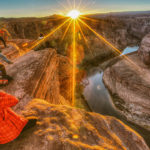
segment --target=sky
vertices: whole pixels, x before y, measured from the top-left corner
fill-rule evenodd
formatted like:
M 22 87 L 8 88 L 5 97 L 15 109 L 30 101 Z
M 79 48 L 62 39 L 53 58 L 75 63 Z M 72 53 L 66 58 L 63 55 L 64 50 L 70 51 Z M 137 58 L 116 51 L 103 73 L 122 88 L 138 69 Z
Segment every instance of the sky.
M 76 9 L 78 9 L 83 13 L 102 13 L 111 12 L 130 11 L 139 11 L 150 10 L 150 0 L 5 0 L 0 0 L 0 17 L 37 17 L 48 16 L 54 14 L 61 14 L 66 15 L 69 11 L 73 9 L 74 3 L 75 2 Z

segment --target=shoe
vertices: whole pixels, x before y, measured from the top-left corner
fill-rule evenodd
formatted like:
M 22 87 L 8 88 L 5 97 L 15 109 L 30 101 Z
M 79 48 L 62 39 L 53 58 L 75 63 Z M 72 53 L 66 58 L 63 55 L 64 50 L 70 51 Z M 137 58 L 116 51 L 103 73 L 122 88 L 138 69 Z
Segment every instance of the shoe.
M 2 76 L 3 79 L 7 79 L 9 82 L 13 80 L 13 78 L 12 77 L 8 75 L 6 75 Z

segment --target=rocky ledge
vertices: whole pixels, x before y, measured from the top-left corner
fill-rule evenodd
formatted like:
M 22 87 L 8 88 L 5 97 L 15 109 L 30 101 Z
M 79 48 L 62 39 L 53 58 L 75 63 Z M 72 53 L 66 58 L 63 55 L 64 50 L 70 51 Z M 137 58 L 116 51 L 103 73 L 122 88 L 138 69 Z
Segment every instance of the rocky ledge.
M 34 127 L 21 134 L 19 138 L 12 142 L 8 144 L 0 146 L 0 150 L 39 150 L 37 149 L 44 150 L 49 150 L 47 149 L 56 150 L 80 150 L 78 149 L 87 150 L 105 150 L 103 149 L 112 150 L 127 150 L 125 149 L 132 150 L 149 150 L 143 139 L 136 133 L 131 129 L 118 120 L 114 118 L 110 117 L 106 117 L 95 113 L 91 113 L 78 109 L 66 106 L 60 106 L 53 105 L 43 100 L 35 99 L 29 103 L 24 112 L 24 115 L 28 118 L 32 118 L 37 119 L 37 125 Z
M 127 57 L 125 57 L 116 62 L 115 64 L 105 70 L 104 73 L 103 79 L 105 84 L 111 92 L 113 96 L 114 103 L 116 107 L 122 114 L 124 116 L 128 119 L 127 120 L 131 121 L 149 130 L 150 130 L 150 71 L 149 67 L 144 64 L 141 60 L 137 53 L 133 53 Z
M 123 150 L 127 149 L 132 150 L 149 150 L 149 149 L 141 136 L 124 124 L 118 120 L 112 117 L 108 117 L 93 113 L 86 112 L 82 110 L 71 107 L 70 92 L 68 85 L 70 82 L 71 77 L 70 72 L 72 68 L 68 59 L 65 57 L 58 55 L 54 49 L 44 49 L 46 50 L 35 51 L 31 51 L 19 57 L 17 53 L 12 58 L 14 64 L 6 66 L 7 73 L 13 77 L 13 81 L 10 82 L 8 86 L 1 88 L 4 91 L 17 97 L 21 101 L 12 109 L 16 112 L 23 115 L 29 119 L 37 119 L 37 123 L 36 126 L 32 127 L 21 134 L 19 138 L 18 138 L 12 142 L 5 145 L 0 145 L 0 150 L 38 150 L 36 149 L 45 150 L 49 150 L 47 149 L 56 150 L 80 150 L 78 149 L 87 150 L 97 150 L 102 149 Z
M 6 70 L 7 70 L 7 74 L 13 77 L 13 81 L 11 81 L 6 87 L 0 88 L 3 90 L 8 93 L 17 97 L 20 101 L 19 104 L 13 109 L 17 112 L 20 113 L 21 110 L 23 110 L 25 105 L 33 98 L 39 98 L 44 99 L 53 104 L 58 104 L 71 105 L 71 102 L 64 100 L 63 96 L 61 96 L 60 92 L 59 71 L 59 62 L 60 64 L 59 58 L 55 50 L 51 49 L 44 49 L 46 50 L 36 51 L 31 51 L 28 53 L 16 59 L 15 58 L 14 64 L 10 65 L 7 65 Z

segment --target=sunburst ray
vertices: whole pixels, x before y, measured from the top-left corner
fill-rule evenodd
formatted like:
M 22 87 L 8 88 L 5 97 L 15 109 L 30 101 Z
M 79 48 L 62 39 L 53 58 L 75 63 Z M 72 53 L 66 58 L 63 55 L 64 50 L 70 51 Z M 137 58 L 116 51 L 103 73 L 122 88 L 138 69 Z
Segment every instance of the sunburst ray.
M 53 30 L 42 39 L 38 41 L 27 50 L 29 51 L 33 49 L 37 46 L 43 42 L 53 34 L 57 31 L 63 26 L 70 20 L 70 18 L 68 19 L 60 25 L 55 29 Z
M 68 25 L 65 31 L 61 40 L 61 43 L 63 41 L 71 25 L 73 20 L 71 20 Z
M 113 45 L 101 35 L 98 33 L 87 24 L 82 20 L 80 18 L 79 21 L 83 24 L 90 30 L 100 39 L 114 50 L 116 51 L 113 51 L 117 54 L 121 55 L 123 53 Z M 123 57 L 127 60 L 133 65 L 134 65 L 134 68 L 135 66 L 137 70 L 141 69 L 131 60 L 126 56 L 124 54 Z
M 69 8 L 73 9 L 73 6 L 71 2 L 69 1 L 71 0 L 67 0 L 67 2 L 69 6 Z
M 77 24 L 81 33 L 87 47 L 90 51 L 91 55 L 94 56 L 88 44 L 86 36 L 85 36 L 79 23 L 77 19 Z
M 83 16 L 78 17 L 81 18 L 83 21 L 83 19 L 96 22 L 99 22 L 99 20 L 87 17 L 82 15 Z
M 80 0 L 80 1 L 77 7 L 75 8 L 80 9 L 81 3 L 82 5 L 82 0 Z
M 63 7 L 65 11 L 69 11 L 69 7 L 68 9 L 64 4 L 57 0 L 56 0 L 59 5 Z
M 75 34 L 76 30 L 76 21 L 74 18 L 73 23 L 73 51 L 72 55 L 73 67 L 73 74 L 72 72 L 73 76 L 72 91 L 72 105 L 73 107 L 75 103 L 75 99 L 76 87 L 76 60 L 77 62 L 76 57 L 76 32 Z

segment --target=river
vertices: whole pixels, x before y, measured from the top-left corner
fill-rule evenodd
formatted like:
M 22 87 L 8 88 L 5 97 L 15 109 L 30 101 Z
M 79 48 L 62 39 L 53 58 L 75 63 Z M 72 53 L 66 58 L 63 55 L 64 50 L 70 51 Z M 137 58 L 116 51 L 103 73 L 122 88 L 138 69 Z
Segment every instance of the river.
M 108 90 L 105 86 L 103 82 L 103 71 L 100 67 L 96 67 L 89 70 L 88 71 L 87 76 L 83 81 L 83 82 L 87 82 L 88 80 L 88 84 L 84 89 L 84 90 L 83 94 L 89 106 L 93 112 L 99 113 L 103 115 L 113 116 L 119 119 L 139 133 L 145 140 L 150 147 L 150 132 L 132 123 L 125 120 L 115 108 L 112 98 Z M 132 52 L 134 52 L 138 50 L 138 47 L 127 47 L 122 53 L 122 55 L 128 54 Z

